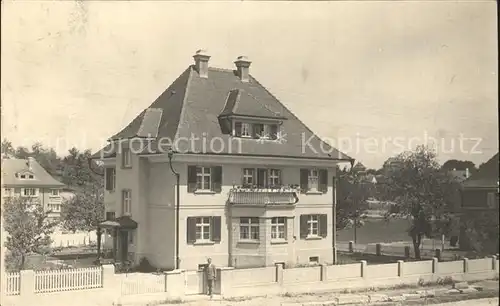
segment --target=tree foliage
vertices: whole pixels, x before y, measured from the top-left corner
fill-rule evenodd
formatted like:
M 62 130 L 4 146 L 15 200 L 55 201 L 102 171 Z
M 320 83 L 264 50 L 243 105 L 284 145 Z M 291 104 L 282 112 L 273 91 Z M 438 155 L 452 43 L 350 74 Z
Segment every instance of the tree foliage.
M 98 224 L 102 219 L 104 214 L 103 193 L 102 189 L 94 189 L 86 188 L 76 192 L 75 196 L 69 200 L 63 206 L 62 213 L 63 227 L 72 231 L 82 230 L 89 231 L 95 230 Z
M 416 258 L 420 259 L 420 247 L 423 237 L 431 238 L 439 234 L 447 234 L 450 230 L 451 220 L 450 216 L 452 201 L 453 180 L 447 172 L 441 170 L 434 151 L 425 146 L 419 146 L 413 151 L 403 152 L 391 160 L 397 166 L 389 168 L 382 193 L 385 199 L 395 202 L 397 206 L 395 211 L 399 215 L 411 218 L 411 225 L 408 232 L 412 239 Z
M 18 266 L 21 270 L 25 266 L 26 256 L 32 253 L 39 253 L 49 248 L 52 241 L 50 237 L 54 230 L 56 223 L 49 220 L 48 216 L 49 212 L 44 211 L 43 205 L 28 198 L 18 197 L 5 199 L 3 215 L 4 215 L 5 229 L 8 234 L 5 247 L 11 252 L 11 256 L 17 259 Z
M 345 169 L 343 170 L 338 170 L 338 179 L 336 193 L 337 201 L 336 218 L 337 224 L 336 222 L 337 229 L 344 229 L 355 223 L 357 226 L 361 225 L 361 217 L 368 207 L 366 200 L 367 200 L 371 192 L 372 184 L 363 180 L 363 178 L 356 173 Z

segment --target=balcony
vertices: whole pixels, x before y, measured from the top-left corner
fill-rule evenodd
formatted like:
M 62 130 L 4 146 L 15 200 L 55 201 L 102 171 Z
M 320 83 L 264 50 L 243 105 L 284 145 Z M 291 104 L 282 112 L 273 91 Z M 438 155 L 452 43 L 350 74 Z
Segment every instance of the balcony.
M 230 191 L 228 200 L 230 204 L 235 205 L 293 205 L 298 202 L 298 197 L 299 189 L 294 186 L 286 187 L 288 186 L 281 186 L 279 187 L 270 188 L 252 187 L 233 187 Z

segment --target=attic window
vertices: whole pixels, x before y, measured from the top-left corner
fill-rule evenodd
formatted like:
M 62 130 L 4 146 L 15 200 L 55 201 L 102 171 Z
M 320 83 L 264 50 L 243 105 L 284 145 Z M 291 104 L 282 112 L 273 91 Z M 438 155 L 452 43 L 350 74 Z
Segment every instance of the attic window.
M 21 179 L 34 179 L 34 175 L 32 174 L 27 174 L 23 173 L 25 174 L 18 174 L 18 177 Z
M 279 128 L 278 124 L 272 123 L 244 122 L 240 121 L 236 121 L 234 125 L 233 134 L 236 137 L 249 138 L 260 139 L 277 140 L 279 133 Z

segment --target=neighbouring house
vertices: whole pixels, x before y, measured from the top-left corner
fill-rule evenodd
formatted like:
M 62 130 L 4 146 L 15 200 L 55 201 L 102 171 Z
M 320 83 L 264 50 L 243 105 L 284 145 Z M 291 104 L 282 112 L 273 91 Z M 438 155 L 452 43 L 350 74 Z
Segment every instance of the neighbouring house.
M 468 250 L 472 249 L 490 253 L 498 253 L 499 245 L 499 231 L 498 227 L 499 223 L 498 217 L 499 205 L 499 154 L 497 153 L 473 174 L 462 183 L 461 198 L 460 221 L 460 230 L 459 245 L 461 249 Z
M 109 144 L 93 156 L 103 161 L 105 168 L 105 196 L 106 220 L 101 227 L 113 228 L 115 256 L 116 260 L 130 260 L 137 263 L 144 257 L 155 267 L 165 269 L 177 268 L 195 270 L 203 266 L 209 256 L 217 266 L 249 267 L 273 265 L 278 262 L 297 264 L 332 262 L 335 254 L 334 213 L 336 168 L 339 162 L 352 162 L 351 158 L 326 144 L 249 73 L 251 62 L 245 57 L 237 57 L 234 69 L 209 68 L 209 55 L 200 50 L 194 56 L 195 64 L 190 66 L 146 109 L 126 127 L 111 138 Z M 179 185 L 176 178 L 171 169 L 179 174 Z
M 56 220 L 60 219 L 62 201 L 60 192 L 65 185 L 55 179 L 32 157 L 28 157 L 28 159 L 2 159 L 2 173 L 3 179 L 2 183 L 3 195 L 4 198 L 19 197 L 27 198 L 36 203 L 43 205 L 44 209 L 49 212 L 49 219 Z

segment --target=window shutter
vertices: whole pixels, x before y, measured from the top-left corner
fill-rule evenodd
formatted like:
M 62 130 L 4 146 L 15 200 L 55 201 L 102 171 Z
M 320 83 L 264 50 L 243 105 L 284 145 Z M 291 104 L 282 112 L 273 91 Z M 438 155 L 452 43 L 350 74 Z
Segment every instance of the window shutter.
M 221 240 L 221 217 L 219 216 L 215 216 L 211 218 L 211 233 L 212 241 L 216 242 L 220 242 Z
M 188 193 L 192 193 L 196 190 L 197 182 L 197 167 L 195 166 L 188 166 L 187 185 L 188 185 L 187 190 L 188 188 Z
M 242 123 L 240 122 L 235 122 L 235 126 L 234 124 L 235 130 L 235 136 L 240 137 L 241 137 Z
M 111 189 L 112 191 L 112 172 L 112 168 L 105 168 L 106 182 L 106 190 L 110 191 Z
M 196 242 L 196 218 L 192 217 L 188 217 L 187 220 L 187 243 L 192 243 Z
M 319 185 L 318 187 L 320 192 L 326 193 L 328 189 L 328 171 L 325 169 L 320 169 L 319 172 Z
M 267 184 L 266 183 L 266 176 L 267 170 L 265 169 L 257 169 L 257 186 L 260 188 L 265 188 Z
M 328 219 L 326 214 L 321 214 L 319 220 L 319 235 L 324 238 L 327 237 L 328 227 Z
M 217 193 L 221 193 L 222 185 L 222 167 L 220 166 L 214 166 L 216 167 L 212 167 L 211 172 L 212 186 L 212 191 L 216 192 Z
M 270 137 L 272 140 L 276 140 L 278 135 L 278 125 L 274 124 L 270 125 Z
M 308 219 L 308 215 L 301 215 L 300 218 L 300 238 L 303 239 L 307 237 L 308 235 L 308 222 L 307 224 Z
M 300 185 L 301 193 L 303 193 L 307 192 L 309 188 L 308 188 L 309 170 L 307 169 L 300 169 Z

